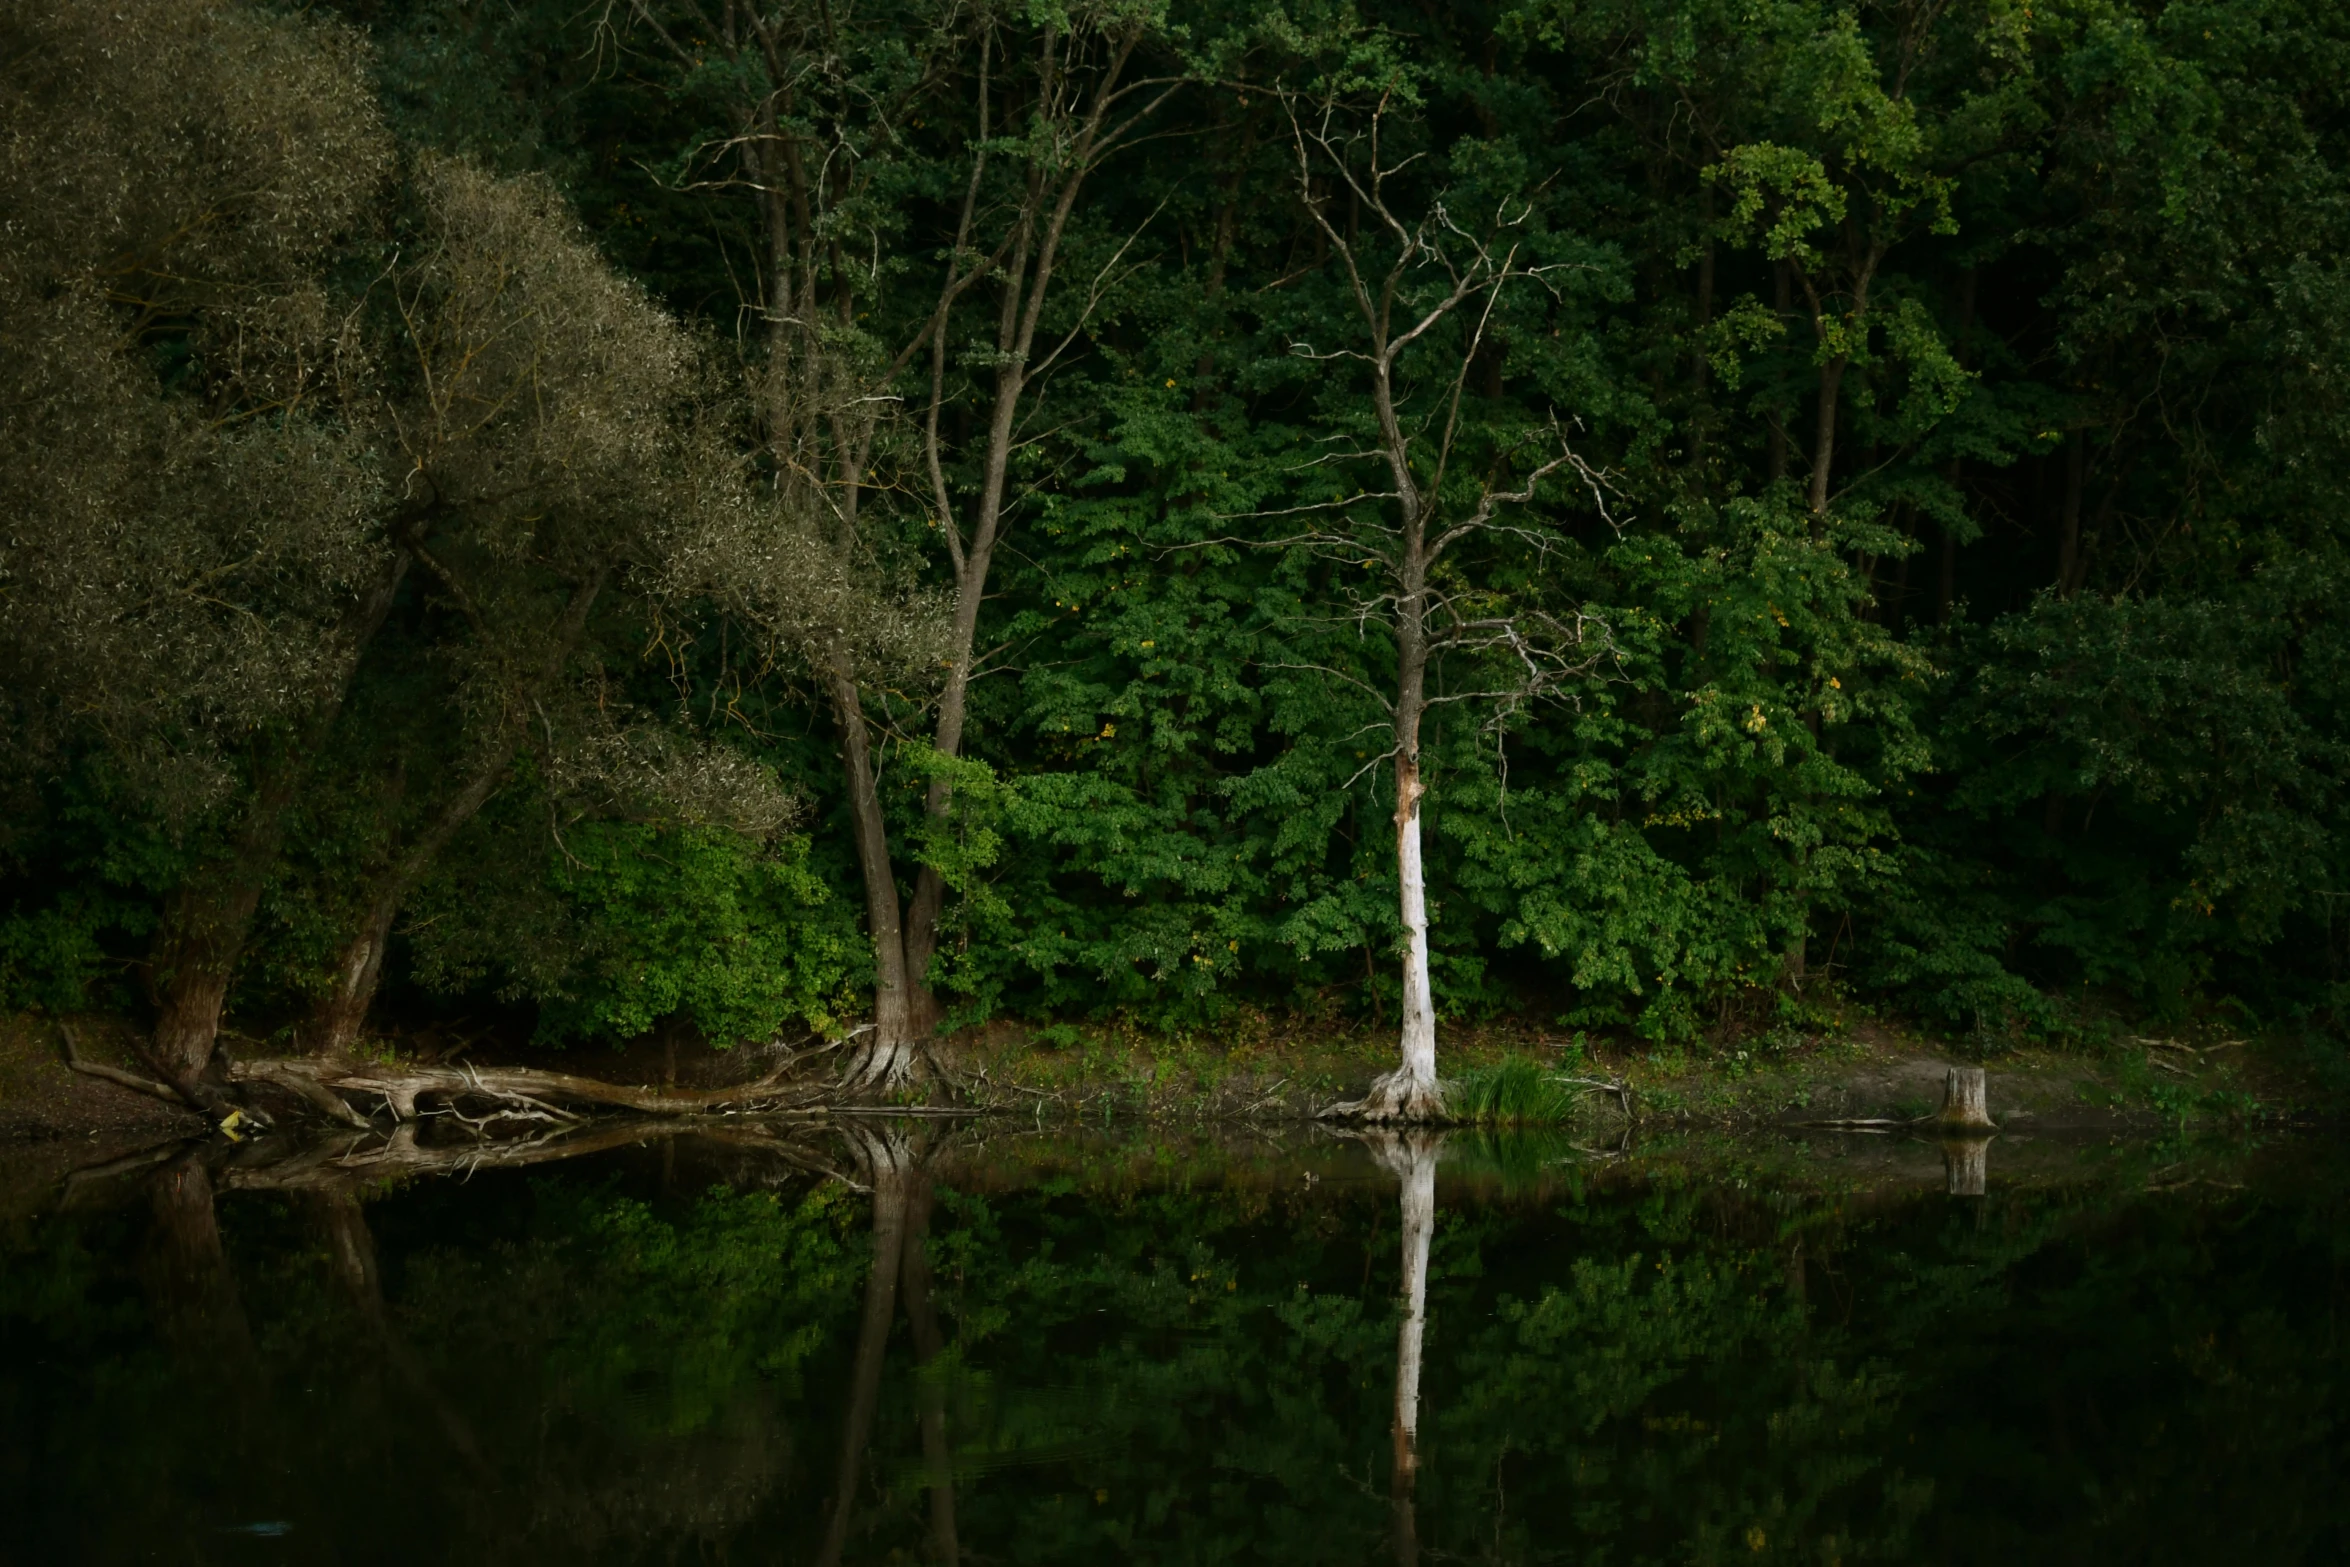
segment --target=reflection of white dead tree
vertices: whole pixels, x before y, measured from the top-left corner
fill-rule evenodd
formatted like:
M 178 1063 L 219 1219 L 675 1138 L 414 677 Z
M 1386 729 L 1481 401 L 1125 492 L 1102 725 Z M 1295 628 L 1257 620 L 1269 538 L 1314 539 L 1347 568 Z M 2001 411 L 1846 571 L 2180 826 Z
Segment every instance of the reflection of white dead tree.
M 1431 708 L 1453 702 L 1494 708 L 1498 725 L 1515 706 L 1586 680 L 1612 652 L 1604 623 L 1581 610 L 1558 613 L 1511 599 L 1478 577 L 1465 553 L 1471 544 L 1508 541 L 1542 556 L 1561 536 L 1526 510 L 1554 475 L 1574 474 L 1607 517 L 1608 481 L 1575 452 L 1559 419 L 1503 421 L 1471 411 L 1469 372 L 1505 349 L 1498 332 L 1517 292 L 1552 288 L 1566 264 L 1533 260 L 1533 202 L 1512 194 L 1471 225 L 1460 223 L 1439 194 L 1415 220 L 1400 212 L 1399 179 L 1418 159 L 1382 150 L 1388 100 L 1353 118 L 1335 98 L 1286 94 L 1299 202 L 1334 260 L 1360 329 L 1348 346 L 1293 345 L 1293 354 L 1357 371 L 1369 403 L 1365 430 L 1339 439 L 1312 467 L 1328 469 L 1337 494 L 1274 513 L 1304 526 L 1278 543 L 1306 549 L 1367 578 L 1350 615 L 1359 633 L 1385 636 L 1395 657 L 1393 694 L 1378 693 L 1392 744 L 1368 765 L 1392 762 L 1403 966 L 1401 1063 L 1363 1099 L 1336 1112 L 1374 1121 L 1441 1118 L 1421 837 L 1421 725 Z M 1459 688 L 1430 691 L 1430 670 L 1451 661 L 1475 672 Z M 1414 387 L 1434 388 L 1432 398 L 1415 406 Z M 1375 473 L 1366 488 L 1349 481 Z
M 1399 1179 L 1402 1241 L 1401 1300 L 1404 1314 L 1399 1328 L 1393 1426 L 1394 1462 L 1391 1478 L 1391 1500 L 1397 1560 L 1407 1565 L 1417 1560 L 1416 1485 L 1419 1463 L 1419 1396 L 1426 1317 L 1427 1272 L 1435 1219 L 1435 1180 L 1442 1135 L 1422 1130 L 1377 1134 L 1371 1146 L 1378 1159 Z

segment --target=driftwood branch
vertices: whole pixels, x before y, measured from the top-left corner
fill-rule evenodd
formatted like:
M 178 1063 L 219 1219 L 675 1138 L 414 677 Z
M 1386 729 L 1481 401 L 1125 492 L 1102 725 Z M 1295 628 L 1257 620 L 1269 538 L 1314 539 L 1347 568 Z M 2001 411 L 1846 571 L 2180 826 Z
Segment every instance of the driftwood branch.
M 331 1058 L 273 1058 L 234 1062 L 229 1069 L 233 1082 L 268 1084 L 291 1093 L 344 1124 L 367 1128 L 373 1120 L 353 1107 L 347 1095 L 389 1109 L 397 1122 L 416 1120 L 422 1101 L 437 1100 L 449 1110 L 464 1102 L 497 1104 L 508 1117 L 562 1123 L 578 1119 L 560 1107 L 586 1105 L 623 1109 L 654 1116 L 690 1116 L 729 1110 L 800 1108 L 817 1100 L 817 1090 L 785 1090 L 779 1071 L 752 1083 L 705 1091 L 685 1091 L 611 1083 L 577 1075 L 526 1068 L 488 1068 L 459 1065 L 387 1064 Z
M 1635 1119 L 1632 1104 L 1632 1090 L 1624 1083 L 1605 1080 L 1553 1074 L 1553 1080 L 1565 1085 L 1581 1087 L 1591 1092 L 1614 1096 L 1626 1121 Z
M 65 1064 L 74 1072 L 100 1079 L 183 1108 L 193 1108 L 187 1097 L 174 1087 L 139 1074 L 90 1060 L 81 1055 L 72 1025 L 59 1024 Z

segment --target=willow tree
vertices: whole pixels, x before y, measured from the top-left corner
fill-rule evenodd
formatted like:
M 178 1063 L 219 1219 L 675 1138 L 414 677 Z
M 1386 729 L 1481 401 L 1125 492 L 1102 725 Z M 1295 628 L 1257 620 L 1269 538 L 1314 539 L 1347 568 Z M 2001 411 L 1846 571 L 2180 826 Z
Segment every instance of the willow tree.
M 1337 614 L 1386 656 L 1384 690 L 1352 672 L 1336 672 L 1374 700 L 1389 743 L 1365 768 L 1391 767 L 1402 986 L 1401 1063 L 1346 1112 L 1370 1120 L 1427 1120 L 1443 1115 L 1429 959 L 1427 876 L 1422 841 L 1424 723 L 1438 706 L 1467 704 L 1499 723 L 1529 698 L 1572 693 L 1610 654 L 1605 623 L 1579 607 L 1547 605 L 1541 566 L 1569 535 L 1542 503 L 1551 480 L 1580 480 L 1605 517 L 1607 482 L 1569 444 L 1559 382 L 1541 377 L 1535 344 L 1557 334 L 1546 314 L 1576 263 L 1543 221 L 1539 190 L 1512 148 L 1464 141 L 1437 157 L 1409 113 L 1409 76 L 1392 66 L 1377 77 L 1285 92 L 1296 204 L 1320 240 L 1334 300 L 1316 338 L 1294 342 L 1291 353 L 1330 367 L 1321 402 L 1328 439 L 1298 477 L 1304 499 L 1277 514 L 1300 527 L 1277 542 L 1320 555 L 1336 568 Z M 1531 399 L 1507 396 L 1513 369 L 1533 384 Z
M 0 464 L 8 475 L 11 523 L 0 545 L 0 653 L 13 767 L 35 777 L 68 755 L 98 755 L 122 813 L 156 821 L 182 871 L 157 926 L 145 975 L 157 1012 L 148 1064 L 188 1100 L 224 1117 L 232 1107 L 204 1078 L 237 962 L 304 770 L 399 582 L 401 562 L 381 530 L 382 473 L 353 404 L 362 371 L 332 269 L 376 202 L 391 152 L 345 29 L 208 0 L 42 1 L 0 10 Z
M 970 687 L 982 668 L 979 626 L 993 564 L 1022 500 L 1013 463 L 1051 370 L 1070 359 L 1126 250 L 1114 241 L 1075 288 L 1062 275 L 1085 222 L 1088 191 L 1107 160 L 1132 143 L 1177 84 L 1137 68 L 1140 55 L 1165 30 L 1163 0 L 1116 0 L 1015 14 L 952 3 L 813 4 L 798 0 L 732 5 L 713 18 L 696 5 L 630 0 L 603 13 L 616 38 L 677 73 L 677 88 L 723 114 L 727 132 L 686 150 L 680 183 L 739 196 L 755 213 L 756 280 L 743 303 L 763 329 L 745 372 L 763 410 L 765 457 L 785 513 L 827 544 L 841 570 L 871 574 L 891 539 L 874 535 L 876 509 L 944 557 L 946 637 L 922 703 L 928 722 L 924 835 L 942 832 L 952 806 L 952 764 L 965 747 Z M 875 734 L 894 723 L 857 626 L 817 627 L 801 648 L 833 710 L 875 961 L 873 1025 L 849 1072 L 859 1086 L 888 1087 L 909 1075 L 941 1013 L 928 978 L 948 882 L 935 853 L 903 868 L 885 808 Z M 934 191 L 939 222 L 918 220 Z
M 709 385 L 698 344 L 586 240 L 564 200 L 542 179 L 497 176 L 458 161 L 424 157 L 414 173 L 417 230 L 379 286 L 381 390 L 374 409 L 392 470 L 394 542 L 419 568 L 435 613 L 427 633 L 437 662 L 454 676 L 442 703 L 456 720 L 453 768 L 407 824 L 389 809 L 342 924 L 330 977 L 304 1042 L 329 1054 L 349 1049 L 366 1021 L 399 909 L 454 838 L 497 794 L 527 752 L 546 787 L 689 799 L 701 814 L 764 835 L 790 811 L 770 774 L 725 750 L 680 744 L 658 725 L 610 700 L 593 632 L 596 611 L 626 589 L 657 589 L 675 557 L 746 500 L 738 463 L 706 424 Z
M 289 813 L 324 788 L 316 763 L 389 616 L 425 614 L 463 743 L 461 763 L 420 828 L 366 863 L 310 1038 L 339 1051 L 363 1025 L 400 903 L 450 838 L 498 788 L 518 750 L 535 747 L 543 774 L 585 790 L 689 798 L 708 815 L 770 828 L 787 809 L 771 775 L 729 754 L 680 742 L 614 705 L 580 658 L 595 606 L 632 572 L 649 574 L 746 494 L 737 453 L 707 426 L 701 353 L 685 331 L 601 259 L 544 181 L 503 179 L 442 159 L 396 160 L 347 30 L 206 0 L 137 0 L 121 6 L 14 7 L 0 14 L 0 198 L 13 218 L 0 237 L 0 443 L 16 511 L 0 553 L 0 649 L 18 790 L 76 758 L 103 778 L 121 815 L 154 826 L 176 884 L 165 898 L 145 970 L 156 1012 L 142 1085 L 227 1120 L 238 1108 L 213 1060 L 222 1017 L 265 885 L 279 872 Z

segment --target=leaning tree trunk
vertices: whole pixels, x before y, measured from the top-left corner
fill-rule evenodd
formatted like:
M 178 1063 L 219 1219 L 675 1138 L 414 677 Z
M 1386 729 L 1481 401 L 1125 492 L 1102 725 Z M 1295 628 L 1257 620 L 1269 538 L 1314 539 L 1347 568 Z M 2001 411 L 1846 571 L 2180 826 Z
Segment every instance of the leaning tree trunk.
M 300 758 L 279 755 L 262 762 L 260 787 L 227 854 L 193 876 L 174 896 L 154 945 L 148 969 L 159 1007 L 148 1053 L 151 1065 L 183 1099 L 219 1122 L 235 1113 L 234 1100 L 207 1078 L 227 998 L 263 889 L 277 861 L 286 812 L 295 794 Z
M 513 757 L 511 748 L 500 747 L 489 756 L 416 841 L 378 876 L 358 925 L 338 956 L 332 988 L 314 1010 L 303 1040 L 314 1052 L 343 1055 L 357 1042 L 378 989 L 393 923 L 403 902 L 455 835 L 480 812 L 497 790 Z
M 215 1049 L 226 1000 L 263 890 L 279 856 L 286 820 L 309 763 L 341 709 L 356 662 L 387 617 L 407 570 L 409 555 L 398 552 L 343 621 L 342 634 L 350 637 L 349 667 L 283 752 L 262 758 L 255 793 L 228 854 L 189 880 L 179 891 L 156 938 L 148 970 L 159 1008 L 151 1040 L 150 1063 L 189 1104 L 224 1123 L 236 1112 L 232 1100 L 205 1078 Z
M 380 981 L 385 950 L 398 908 L 456 834 L 482 810 L 500 787 L 520 743 L 510 729 L 485 744 L 475 771 L 424 831 L 378 878 L 359 926 L 339 956 L 334 988 L 313 1017 L 310 1043 L 320 1052 L 341 1053 L 356 1041 Z M 606 581 L 607 569 L 600 565 L 575 584 L 535 678 L 540 688 L 554 683 L 584 635 L 588 619 Z M 456 593 L 463 585 L 436 562 L 432 567 Z M 529 685 L 510 697 L 528 698 Z
M 888 1089 L 907 1081 L 919 1061 L 924 1027 L 915 998 L 916 977 L 910 971 L 893 861 L 859 688 L 845 661 L 836 659 L 831 675 L 832 695 L 842 735 L 853 831 L 866 896 L 868 929 L 875 963 L 873 1026 L 850 1062 L 846 1081 L 855 1088 Z

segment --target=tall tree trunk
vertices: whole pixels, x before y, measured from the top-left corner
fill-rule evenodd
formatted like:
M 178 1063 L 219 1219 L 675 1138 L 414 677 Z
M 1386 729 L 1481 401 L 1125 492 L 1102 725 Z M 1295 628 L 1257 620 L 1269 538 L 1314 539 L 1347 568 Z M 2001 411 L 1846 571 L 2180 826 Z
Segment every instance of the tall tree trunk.
M 957 561 L 952 653 L 938 707 L 931 748 L 942 757 L 959 757 L 965 736 L 969 689 L 977 657 L 977 631 L 994 550 L 1000 532 L 1017 413 L 1027 384 L 1022 365 L 1033 330 L 1011 327 L 1016 290 L 1006 290 L 1005 330 L 998 334 L 1007 352 L 1017 357 L 999 369 L 988 426 L 978 507 L 971 539 Z M 919 865 L 905 923 L 906 960 L 913 1007 L 928 1029 L 940 1011 L 927 983 L 946 891 L 942 873 L 932 864 Z M 942 777 L 932 778 L 924 808 L 933 821 L 943 824 L 951 807 L 951 785 Z M 1038 275 L 1031 287 L 1038 303 L 1052 260 L 1048 252 L 1038 257 Z
M 1701 494 L 1704 490 L 1713 413 L 1710 401 L 1710 361 L 1706 337 L 1713 316 L 1716 281 L 1716 257 L 1712 235 L 1715 217 L 1714 188 L 1709 182 L 1700 191 L 1700 224 L 1705 237 L 1698 259 L 1696 311 L 1696 348 L 1693 356 L 1690 467 Z
M 1958 538 L 1952 526 L 1945 522 L 1940 534 L 1936 603 L 1936 625 L 1947 625 L 1954 606 Z M 1977 268 L 1969 267 L 1961 274 L 1958 325 L 1953 344 L 1953 357 L 1963 368 L 1968 360 L 1967 348 L 1975 318 L 1978 277 Z M 1959 487 L 1963 472 L 1963 459 L 1953 456 L 1945 471 L 1946 481 L 1955 492 Z
M 835 1494 L 818 1560 L 821 1567 L 838 1567 L 846 1547 L 858 1494 L 864 1458 L 874 1421 L 888 1337 L 894 1319 L 896 1292 L 906 1231 L 909 1153 L 895 1129 L 860 1127 L 849 1134 L 872 1190 L 873 1255 L 852 1369 Z
M 923 450 L 955 579 L 954 643 L 932 743 L 943 756 L 959 756 L 991 559 L 1003 521 L 1014 434 L 1024 397 L 1061 351 L 1033 352 L 1073 207 L 1100 161 L 1173 91 L 1173 86 L 1114 126 L 1121 79 L 1146 29 L 1133 19 L 1102 27 L 1045 26 L 1036 31 L 1034 129 L 1045 146 L 1032 147 L 1000 242 L 990 254 L 975 234 L 990 212 L 981 199 L 995 138 L 998 23 L 982 11 L 962 42 L 977 53 L 976 135 L 957 227 L 934 310 L 886 368 L 873 377 L 826 341 L 819 323 L 827 309 L 839 329 L 854 330 L 854 282 L 826 228 L 836 201 L 857 199 L 859 153 L 817 114 L 796 121 L 791 89 L 769 84 L 824 76 L 837 61 L 828 12 L 821 47 L 786 41 L 756 14 L 722 29 L 723 44 L 671 35 L 644 0 L 632 5 L 687 70 L 700 71 L 708 50 L 722 47 L 751 91 L 738 101 L 741 167 L 760 214 L 770 351 L 764 379 L 777 481 L 838 522 L 835 545 L 845 562 L 857 553 L 855 514 L 878 406 L 920 353 L 930 354 L 931 387 Z M 837 658 L 825 674 L 839 721 L 877 969 L 874 1026 L 850 1061 L 848 1079 L 856 1087 L 889 1087 L 910 1077 L 940 1013 L 927 982 L 946 886 L 934 866 L 914 867 L 912 898 L 902 906 L 854 671 Z M 997 290 L 996 374 L 968 546 L 956 519 L 940 438 L 952 318 L 961 298 L 983 282 Z M 947 814 L 952 785 L 937 777 L 925 805 L 933 819 Z M 829 423 L 834 451 L 820 451 L 822 429 Z
M 1772 482 L 1786 477 L 1789 464 L 1789 441 L 1785 426 L 1785 411 L 1774 406 L 1766 415 L 1767 440 L 1766 451 L 1767 476 Z M 1783 323 L 1792 310 L 1792 267 L 1786 260 L 1774 262 L 1774 305 L 1776 317 Z
M 282 847 L 285 815 L 296 794 L 305 757 L 278 752 L 259 763 L 260 782 L 227 853 L 196 872 L 174 894 L 149 959 L 150 982 L 157 994 L 158 1012 L 152 1035 L 151 1065 L 193 1105 L 220 1120 L 233 1111 L 233 1100 L 206 1077 L 234 974 L 263 891 Z
M 844 661 L 836 659 L 829 682 L 843 740 L 843 759 L 848 778 L 852 825 L 866 897 L 868 930 L 874 958 L 874 1011 L 871 1033 L 852 1060 L 848 1078 L 854 1085 L 884 1088 L 896 1085 L 910 1075 L 927 1026 L 914 995 L 916 981 L 909 965 L 890 845 L 859 687 Z
M 1910 618 L 1909 603 L 1912 560 L 1917 550 L 1913 548 L 1904 551 L 1896 563 L 1890 601 L 1890 614 L 1885 622 L 1897 635 L 1905 630 Z M 1903 521 L 1904 537 L 1914 544 L 1917 540 L 1909 519 L 1905 514 Z
M 1940 533 L 1936 604 L 1936 625 L 1948 625 L 1955 601 L 1956 556 L 1958 543 L 1955 530 L 1946 522 Z M 1959 464 L 1954 460 L 1951 465 L 1952 479 L 1955 485 Z
M 1103 133 L 1120 78 L 1142 36 L 1139 25 L 1129 27 L 1104 62 L 1084 111 L 1061 123 L 1068 137 L 1065 165 L 1048 173 L 1042 164 L 1032 165 L 1003 268 L 996 332 L 998 359 L 970 538 L 962 543 L 939 457 L 938 417 L 945 342 L 945 312 L 956 290 L 952 275 L 934 328 L 932 389 L 925 441 L 941 526 L 948 540 L 957 579 L 952 648 L 931 745 L 941 757 L 959 758 L 965 737 L 969 686 L 976 670 L 978 621 L 985 602 L 993 552 L 1001 538 L 1016 429 L 1024 397 L 1059 350 L 1035 359 L 1036 340 L 1071 213 L 1104 148 Z M 904 923 L 905 962 L 911 1015 L 925 1037 L 935 1029 L 940 1012 L 928 980 L 946 891 L 942 873 L 928 863 L 919 866 Z M 902 1078 L 912 1069 L 911 1059 L 877 1064 L 870 1049 L 856 1072 L 861 1081 Z M 951 806 L 952 786 L 944 777 L 933 777 L 924 806 L 932 821 L 943 823 Z M 1043 68 L 1047 76 L 1064 67 L 1048 34 Z
M 1849 362 L 1840 357 L 1821 367 L 1817 390 L 1814 452 L 1808 499 L 1816 534 L 1820 519 L 1825 517 L 1832 492 L 1831 485 L 1836 442 L 1841 383 Z
M 1800 995 L 1808 976 L 1808 895 L 1800 890 L 1796 893 L 1798 909 L 1797 924 L 1783 953 L 1783 971 L 1791 994 Z M 1799 875 L 1803 868 L 1799 860 L 1797 867 Z

